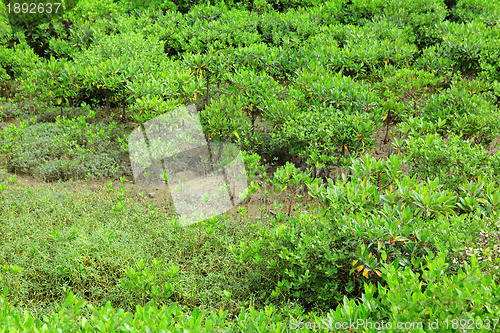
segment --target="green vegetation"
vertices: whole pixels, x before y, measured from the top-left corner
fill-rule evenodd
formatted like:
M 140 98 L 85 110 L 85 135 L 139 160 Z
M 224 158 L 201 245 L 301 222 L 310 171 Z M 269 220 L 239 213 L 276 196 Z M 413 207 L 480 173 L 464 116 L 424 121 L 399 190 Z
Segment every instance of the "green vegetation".
M 377 331 L 460 332 L 464 328 L 495 331 L 500 313 L 500 122 L 499 5 L 496 1 L 446 0 L 357 0 L 327 1 L 305 0 L 178 0 L 144 1 L 83 0 L 64 2 L 65 10 L 56 16 L 17 17 L 2 5 L 0 31 L 0 331 L 19 332 L 143 332 L 274 332 L 297 331 L 373 332 Z M 183 228 L 167 191 L 144 190 L 133 184 L 127 136 L 139 125 L 182 106 L 195 105 L 207 142 L 231 142 L 241 149 L 249 185 L 246 198 L 238 208 Z M 397 322 L 415 325 L 398 329 Z

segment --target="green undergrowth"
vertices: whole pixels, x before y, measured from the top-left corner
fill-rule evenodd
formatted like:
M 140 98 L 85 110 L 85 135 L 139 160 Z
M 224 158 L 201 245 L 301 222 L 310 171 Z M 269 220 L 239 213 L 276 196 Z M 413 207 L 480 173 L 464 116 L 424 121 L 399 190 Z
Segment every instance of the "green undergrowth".
M 238 219 L 222 216 L 183 228 L 178 225 L 176 215 L 167 207 L 162 209 L 148 204 L 138 195 L 132 195 L 124 189 L 72 190 L 71 182 L 36 186 L 21 185 L 14 177 L 4 174 L 0 187 L 0 265 L 3 269 L 1 285 L 4 290 L 1 312 L 3 327 L 25 331 L 46 325 L 49 331 L 59 329 L 88 331 L 101 327 L 105 331 L 141 330 L 141 324 L 150 329 L 245 332 L 252 331 L 283 331 L 295 327 L 305 327 L 303 321 L 325 325 L 351 320 L 417 321 L 429 325 L 432 319 L 448 317 L 487 321 L 500 311 L 500 291 L 497 286 L 499 267 L 498 249 L 494 241 L 500 225 L 497 216 L 500 200 L 498 189 L 480 182 L 471 183 L 458 195 L 442 189 L 439 180 L 423 182 L 398 172 L 399 156 L 379 163 L 367 157 L 352 168 L 356 178 L 320 186 L 289 166 L 277 174 L 293 182 L 298 177 L 310 185 L 310 192 L 326 206 L 306 207 L 290 217 L 277 204 L 275 213 L 262 219 Z M 395 179 L 380 195 L 372 184 L 381 186 L 392 178 L 382 174 L 389 164 L 396 170 Z M 474 244 L 478 237 L 484 237 L 487 244 Z M 174 313 L 173 317 L 160 315 Z
M 72 10 L 46 24 L 10 27 L 5 7 L 0 15 L 0 161 L 5 170 L 0 173 L 0 332 L 70 332 L 75 331 L 254 332 L 323 331 L 346 332 L 402 331 L 423 332 L 496 331 L 500 312 L 500 227 L 499 78 L 500 10 L 499 1 L 445 0 L 224 0 L 216 1 L 194 0 L 81 0 Z M 195 105 L 206 141 L 231 143 L 242 150 L 249 185 L 244 192 L 261 205 L 259 218 L 251 218 L 248 197 L 233 215 L 225 214 L 181 228 L 172 202 L 154 206 L 156 192 L 144 194 L 127 185 L 131 172 L 127 154 L 129 130 L 179 107 Z M 76 180 L 120 179 L 122 186 L 81 186 Z M 23 185 L 13 174 L 36 178 L 37 186 Z M 271 193 L 280 199 L 270 208 Z
M 3 284 L 9 288 L 9 299 L 16 305 L 24 305 L 36 316 L 46 314 L 58 301 L 62 300 L 67 290 L 72 290 L 76 296 L 97 305 L 102 305 L 109 300 L 114 307 L 130 310 L 152 299 L 165 302 L 177 301 L 190 306 L 198 305 L 205 308 L 228 309 L 232 312 L 246 302 L 252 304 L 253 300 L 248 298 L 251 288 L 256 288 L 260 282 L 253 272 L 238 265 L 232 258 L 228 245 L 237 243 L 240 239 L 250 237 L 248 228 L 234 222 L 217 219 L 188 228 L 178 226 L 171 212 L 146 205 L 140 197 L 126 195 L 119 201 L 117 193 L 83 191 L 71 192 L 66 183 L 36 188 L 17 187 L 6 181 L 8 188 L 1 193 L 1 245 L 0 263 L 17 265 L 24 268 L 21 275 L 5 275 Z M 166 283 L 176 287 L 170 295 Z M 121 279 L 130 281 L 122 286 Z M 132 267 L 128 275 L 125 267 Z M 165 271 L 172 267 L 171 275 Z

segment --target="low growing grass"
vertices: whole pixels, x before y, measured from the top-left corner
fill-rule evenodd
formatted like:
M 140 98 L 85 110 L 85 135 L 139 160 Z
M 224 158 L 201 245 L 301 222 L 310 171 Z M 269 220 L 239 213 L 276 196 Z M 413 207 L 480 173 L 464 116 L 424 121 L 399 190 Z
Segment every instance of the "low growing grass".
M 117 193 L 101 191 L 72 191 L 68 182 L 36 187 L 20 186 L 12 179 L 3 182 L 6 187 L 0 195 L 0 265 L 16 265 L 22 268 L 22 274 L 4 273 L 3 285 L 9 289 L 8 299 L 13 305 L 26 307 L 36 317 L 47 314 L 65 299 L 69 290 L 79 299 L 83 299 L 95 305 L 103 305 L 110 301 L 113 307 L 132 311 L 137 304 L 178 302 L 191 308 L 195 306 L 207 309 L 227 309 L 232 314 L 242 306 L 254 305 L 252 289 L 258 290 L 263 282 L 249 267 L 238 264 L 227 247 L 252 237 L 249 227 L 226 218 L 219 218 L 184 228 L 179 227 L 173 214 L 160 211 L 135 198 L 125 195 L 125 208 L 119 212 L 113 210 L 117 202 Z M 160 292 L 156 293 L 155 288 L 163 287 L 169 282 L 175 287 L 171 295 Z M 166 272 L 173 266 L 178 267 L 178 277 L 171 279 Z M 126 288 L 121 284 L 122 279 L 132 283 L 135 287 Z M 125 274 L 128 267 L 135 269 L 135 273 Z M 146 267 L 138 268 L 142 259 Z

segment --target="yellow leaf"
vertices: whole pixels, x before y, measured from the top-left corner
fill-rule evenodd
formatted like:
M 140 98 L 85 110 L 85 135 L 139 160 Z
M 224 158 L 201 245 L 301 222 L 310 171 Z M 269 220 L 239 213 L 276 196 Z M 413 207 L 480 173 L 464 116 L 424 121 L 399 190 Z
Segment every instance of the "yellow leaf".
M 362 274 L 364 277 L 368 279 L 369 278 L 368 273 L 367 269 L 366 271 L 365 269 Z
M 287 185 L 285 185 L 285 187 L 281 190 L 284 191 L 287 187 Z
M 240 138 L 237 132 L 235 130 L 234 133 L 235 135 L 239 140 Z
M 375 270 L 376 274 L 380 277 L 381 277 L 381 272 L 377 270 Z
M 430 313 L 429 309 L 428 311 L 425 312 L 425 315 L 431 314 Z
M 372 256 L 372 253 L 370 253 L 368 257 L 369 258 L 373 257 Z
M 196 74 L 197 76 L 199 72 L 199 69 L 197 69 Z
M 385 69 L 387 66 L 387 60 L 383 62 L 385 62 Z
M 497 214 L 495 210 L 493 210 L 493 213 L 496 217 Z
M 391 183 L 390 188 L 390 189 L 391 194 L 393 190 L 392 185 Z
M 362 265 L 359 266 L 355 269 L 359 272 L 365 267 Z
M 473 95 L 475 92 L 475 90 L 472 90 Z
M 354 260 L 352 265 L 354 266 L 358 261 L 359 260 Z
M 50 91 L 49 91 L 49 96 L 53 97 L 52 96 L 52 92 Z
M 194 93 L 194 99 L 197 100 L 197 93 Z
M 78 83 L 77 85 L 75 82 L 77 89 L 79 89 Z
M 388 113 L 384 116 L 383 121 L 385 121 L 386 117 L 387 119 L 388 114 Z

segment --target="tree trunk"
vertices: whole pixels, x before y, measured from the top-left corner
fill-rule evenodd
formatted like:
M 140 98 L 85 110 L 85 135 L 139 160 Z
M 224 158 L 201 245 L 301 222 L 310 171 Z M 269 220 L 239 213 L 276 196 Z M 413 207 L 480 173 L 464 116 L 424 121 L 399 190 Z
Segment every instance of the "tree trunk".
M 389 125 L 392 121 L 392 111 L 388 111 L 388 114 L 386 120 L 386 132 L 384 140 L 384 144 L 387 144 L 389 140 L 388 139 L 388 134 Z
M 126 123 L 126 117 L 125 119 L 126 115 L 125 110 L 126 104 L 124 100 L 122 107 L 122 122 L 125 123 Z
M 205 102 L 207 106 L 209 103 L 209 74 L 207 74 L 206 81 L 206 100 Z
M 108 117 L 108 123 L 112 122 L 111 121 L 110 105 L 109 101 L 110 97 L 110 93 L 108 91 L 106 94 L 106 109 Z

